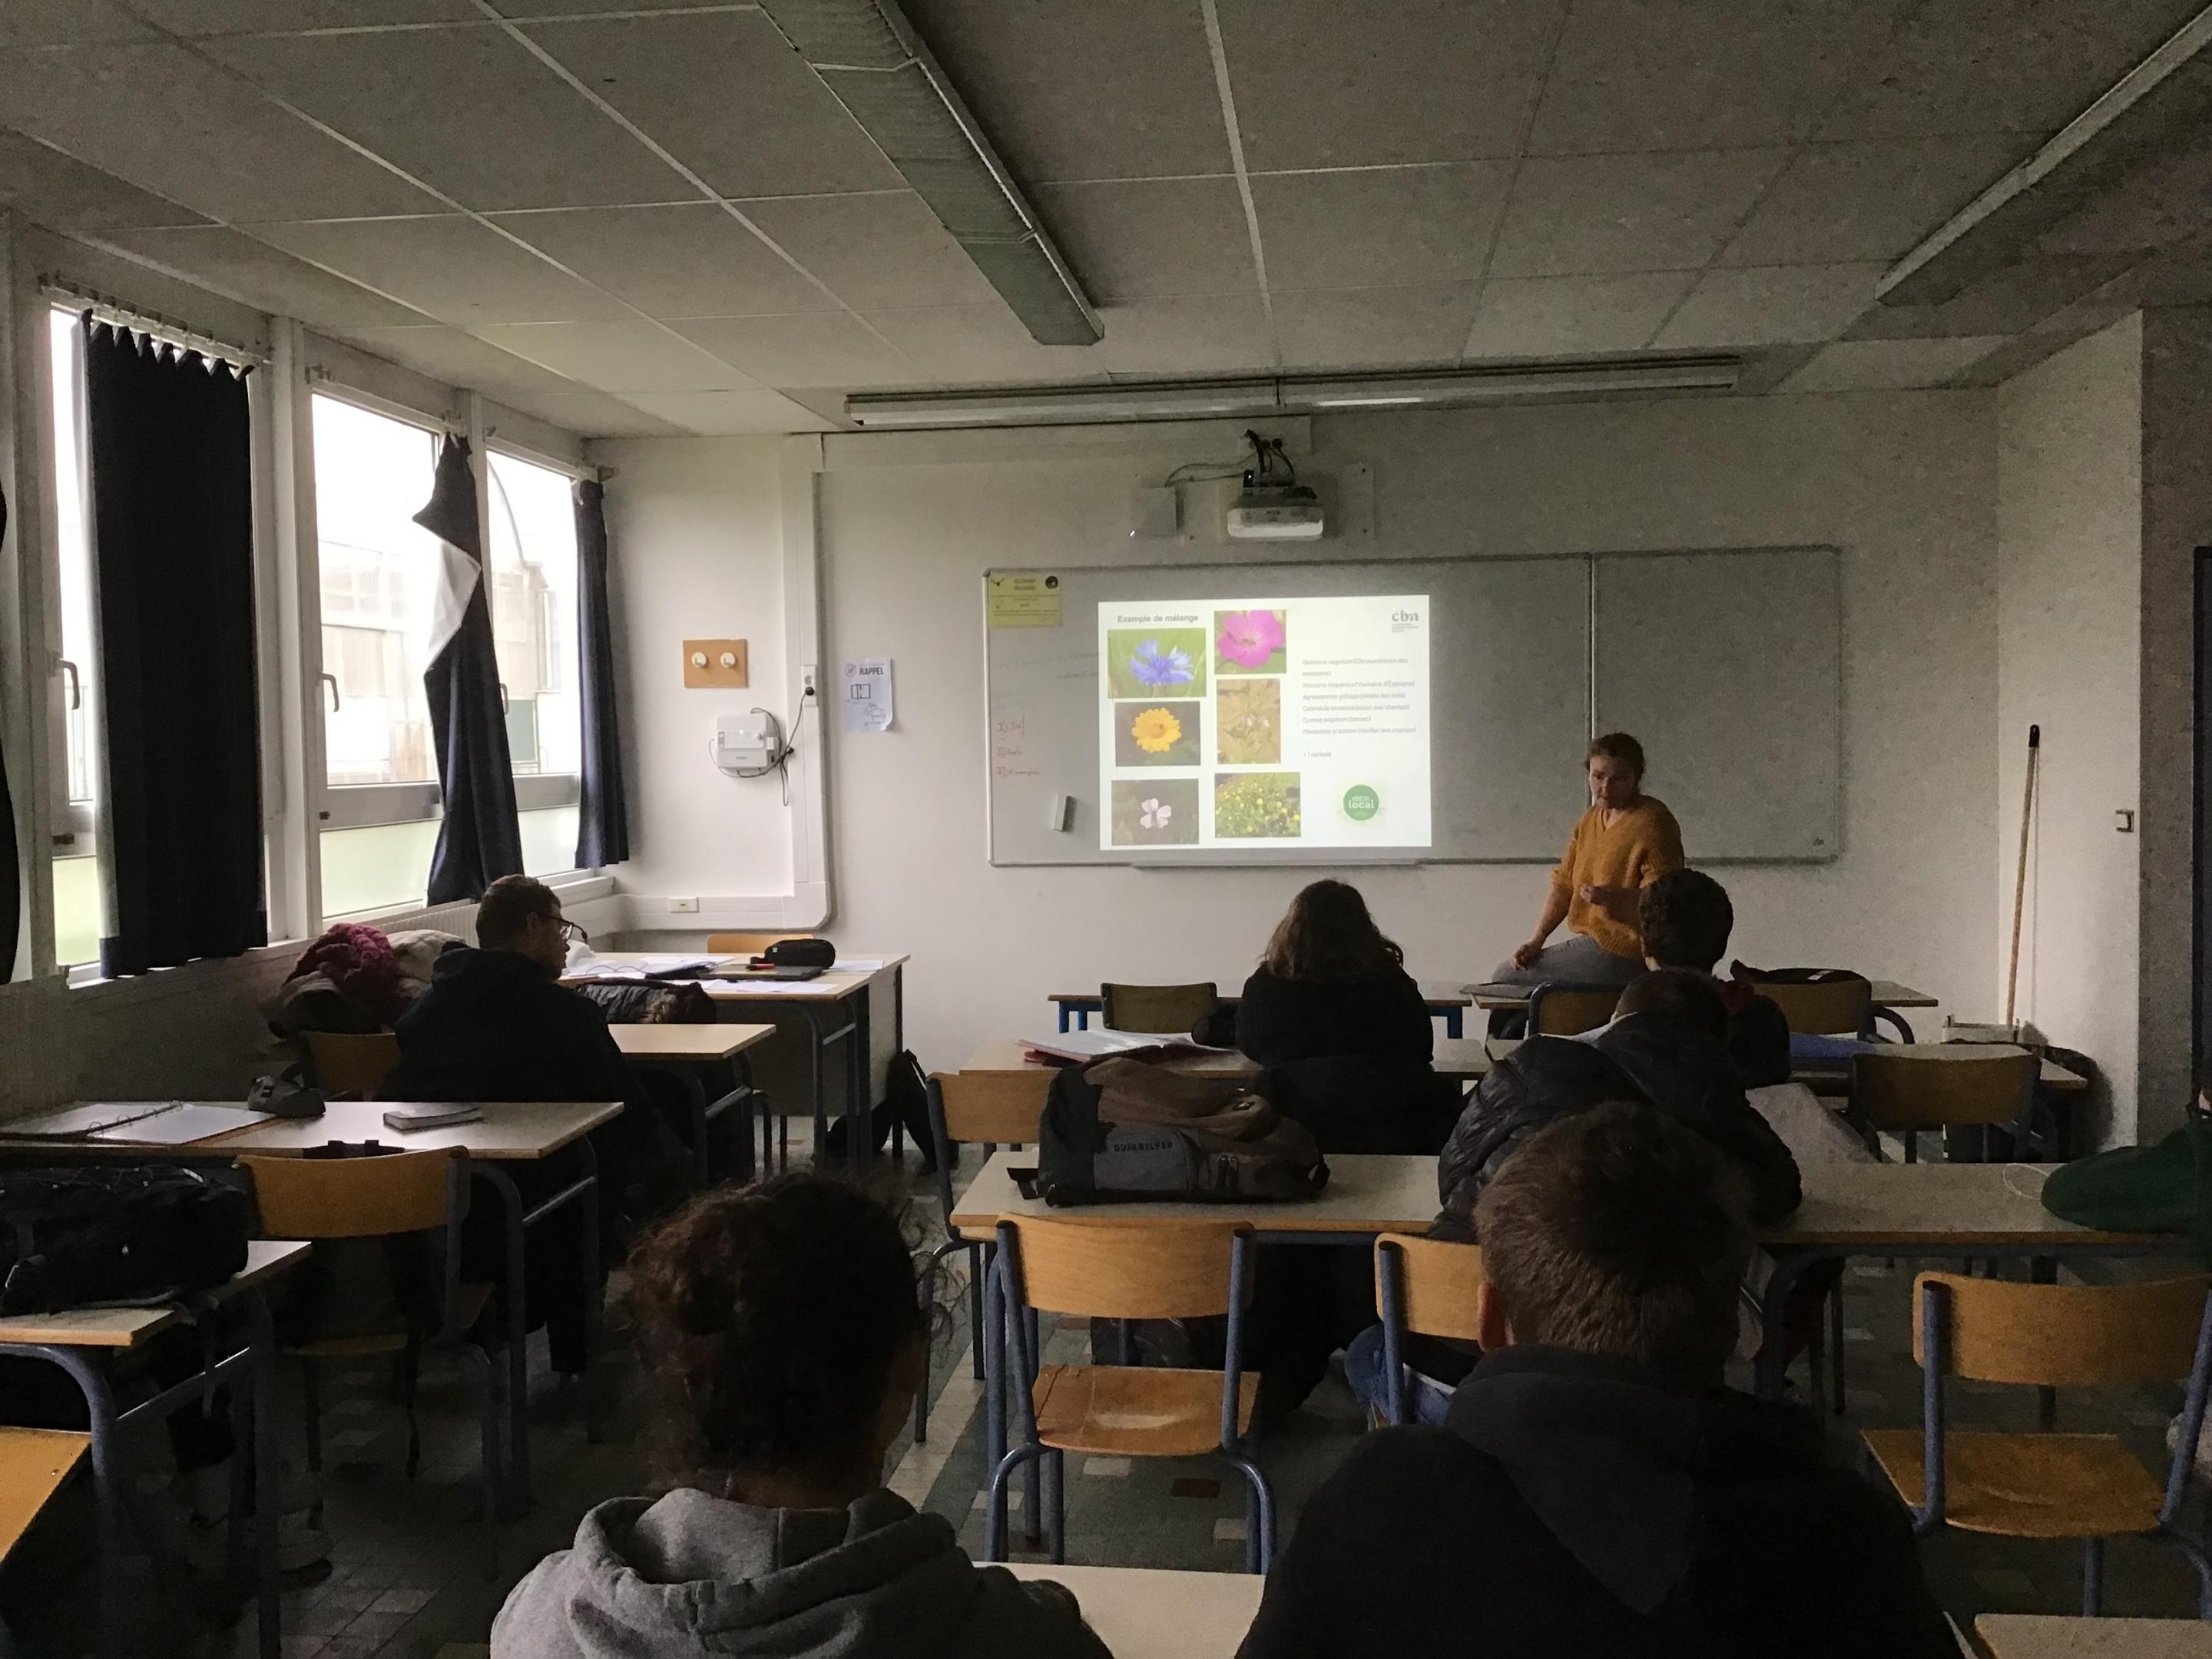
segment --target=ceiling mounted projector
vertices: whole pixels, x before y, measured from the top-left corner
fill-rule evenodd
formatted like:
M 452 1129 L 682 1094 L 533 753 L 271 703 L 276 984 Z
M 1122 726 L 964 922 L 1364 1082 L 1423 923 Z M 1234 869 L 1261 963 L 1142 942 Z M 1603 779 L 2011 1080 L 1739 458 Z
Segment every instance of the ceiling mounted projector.
M 1319 538 L 1324 532 L 1324 514 L 1317 495 L 1310 486 L 1290 484 L 1248 484 L 1226 514 L 1227 536 L 1233 540 L 1307 540 Z

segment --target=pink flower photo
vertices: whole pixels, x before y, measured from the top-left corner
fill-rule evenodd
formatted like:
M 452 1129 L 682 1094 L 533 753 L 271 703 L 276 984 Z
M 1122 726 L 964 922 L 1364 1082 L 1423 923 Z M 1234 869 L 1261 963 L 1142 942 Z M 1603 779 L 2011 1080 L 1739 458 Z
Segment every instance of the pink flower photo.
M 1214 616 L 1214 641 L 1218 672 L 1225 674 L 1281 673 L 1285 666 L 1286 642 L 1284 613 L 1276 611 L 1255 609 L 1237 611 L 1217 611 Z

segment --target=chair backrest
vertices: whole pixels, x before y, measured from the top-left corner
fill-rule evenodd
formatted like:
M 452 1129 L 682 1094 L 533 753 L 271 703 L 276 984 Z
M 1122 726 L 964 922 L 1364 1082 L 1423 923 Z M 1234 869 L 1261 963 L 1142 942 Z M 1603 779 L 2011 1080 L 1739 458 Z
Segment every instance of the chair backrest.
M 1231 1223 L 1176 1223 L 1165 1225 L 1125 1222 L 1001 1217 L 1000 1237 L 1010 1236 L 1018 1252 L 1024 1299 L 1032 1308 L 1064 1316 L 1111 1319 L 1189 1318 L 1226 1314 L 1231 1308 L 1232 1254 L 1241 1229 Z
M 709 934 L 707 942 L 707 951 L 716 956 L 760 955 L 772 945 L 787 939 L 813 938 L 814 934 L 800 933 L 720 933 Z
M 465 1194 L 465 1155 L 457 1151 L 428 1151 L 379 1156 L 326 1158 L 245 1157 L 237 1161 L 252 1178 L 264 1237 L 301 1240 L 374 1237 L 446 1228 L 456 1204 L 454 1190 Z
M 351 1091 L 372 1097 L 402 1058 L 397 1035 L 383 1031 L 364 1034 L 307 1031 L 302 1035 L 314 1085 L 331 1093 Z
M 1753 988 L 1780 1007 L 1793 1035 L 1810 1035 L 1863 1036 L 1872 1030 L 1872 985 L 1863 979 L 1854 978 L 1813 983 L 1757 982 Z
M 2142 1386 L 2171 1384 L 2192 1371 L 2212 1276 L 2199 1274 L 2161 1280 L 2095 1286 L 2027 1284 L 1926 1272 L 1915 1283 L 1914 1356 L 1924 1367 L 1928 1363 L 1928 1298 L 1936 1291 L 1944 1374 L 1971 1381 L 2043 1386 Z
M 1220 997 L 1213 982 L 1172 985 L 1102 984 L 1103 1024 L 1109 1030 L 1142 1032 L 1188 1032 L 1218 1007 Z
M 945 1138 L 954 1144 L 1012 1146 L 1036 1144 L 1039 1123 L 1054 1072 L 1051 1067 L 1037 1066 L 1019 1073 L 1006 1072 L 933 1073 L 930 1080 L 940 1093 Z
M 2041 1066 L 2035 1055 L 2019 1049 L 1946 1058 L 1929 1054 L 1903 1055 L 1869 1052 L 1853 1056 L 1850 1095 L 1853 1111 L 1876 1130 L 1911 1131 L 1957 1126 L 2013 1124 L 2032 1106 Z
M 1547 983 L 1535 988 L 1529 996 L 1528 1031 L 1530 1036 L 1573 1036 L 1603 1026 L 1612 1019 L 1622 993 L 1620 987 L 1596 987 Z
M 1452 1340 L 1479 1341 L 1475 1306 L 1477 1288 L 1483 1280 L 1480 1246 L 1400 1234 L 1384 1234 L 1376 1238 L 1375 1248 L 1378 1313 L 1385 1319 L 1397 1318 L 1401 1330 Z

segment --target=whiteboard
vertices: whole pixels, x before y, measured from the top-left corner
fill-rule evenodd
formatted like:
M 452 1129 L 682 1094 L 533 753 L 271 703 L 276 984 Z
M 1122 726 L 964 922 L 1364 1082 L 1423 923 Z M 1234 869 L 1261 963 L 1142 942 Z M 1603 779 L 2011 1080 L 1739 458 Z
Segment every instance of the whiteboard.
M 1750 743 L 1777 756 L 1834 751 L 1839 731 L 1839 623 L 1833 549 L 1753 552 L 1050 568 L 1061 599 L 1058 627 L 993 627 L 985 615 L 988 859 L 999 866 L 1552 862 L 1587 801 L 1581 757 L 1589 736 L 1620 725 L 1638 733 L 1652 756 L 1654 788 L 1678 813 L 1693 859 L 1834 857 L 1834 799 L 1817 825 L 1803 819 L 1808 799 L 1819 805 L 1819 781 L 1778 790 L 1778 764 L 1750 768 L 1738 789 L 1723 746 L 1711 764 L 1689 765 L 1683 744 Z M 1097 607 L 1103 603 L 1227 595 L 1428 594 L 1431 601 L 1431 848 L 1396 856 L 1335 848 L 1132 849 L 1100 848 Z M 1737 641 L 1783 651 L 1802 669 L 1807 637 L 1828 673 L 1803 673 L 1779 695 L 1765 665 L 1732 657 Z M 1060 796 L 1073 803 L 1065 829 L 1054 820 Z M 1727 623 L 1717 629 L 1707 612 L 1723 604 Z M 1640 605 L 1646 625 L 1627 625 Z

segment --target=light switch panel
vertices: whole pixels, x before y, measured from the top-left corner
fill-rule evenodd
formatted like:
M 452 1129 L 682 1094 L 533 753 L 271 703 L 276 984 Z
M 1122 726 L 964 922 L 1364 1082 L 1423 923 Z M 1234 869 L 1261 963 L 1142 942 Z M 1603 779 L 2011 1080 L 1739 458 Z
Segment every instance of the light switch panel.
M 689 640 L 683 642 L 684 684 L 687 688 L 744 689 L 749 686 L 748 644 L 744 639 Z

